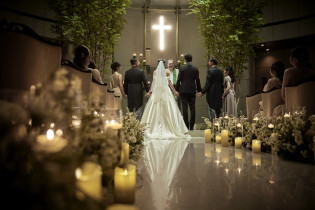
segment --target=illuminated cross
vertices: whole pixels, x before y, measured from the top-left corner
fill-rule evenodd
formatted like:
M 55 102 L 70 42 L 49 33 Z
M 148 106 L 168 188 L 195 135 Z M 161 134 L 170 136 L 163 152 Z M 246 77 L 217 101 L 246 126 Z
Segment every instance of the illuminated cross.
M 164 30 L 170 30 L 171 28 L 171 26 L 169 25 L 164 25 L 164 18 L 162 15 L 160 18 L 160 24 L 158 25 L 154 25 L 151 27 L 155 30 L 160 30 L 160 50 L 164 50 Z

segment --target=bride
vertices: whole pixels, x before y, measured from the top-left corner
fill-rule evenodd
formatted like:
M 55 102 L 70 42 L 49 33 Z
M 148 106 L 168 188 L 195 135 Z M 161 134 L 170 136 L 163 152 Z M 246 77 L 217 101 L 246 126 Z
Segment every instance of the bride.
M 183 120 L 181 113 L 179 109 L 172 93 L 169 87 L 170 86 L 175 96 L 179 94 L 178 93 L 173 86 L 170 80 L 170 71 L 165 69 L 164 64 L 162 59 L 159 59 L 158 65 L 157 69 L 153 72 L 153 81 L 150 90 L 146 96 L 150 97 L 147 103 L 142 116 L 141 123 L 147 124 L 146 134 L 149 138 L 154 139 L 190 139 L 191 137 L 186 134 L 188 130 Z

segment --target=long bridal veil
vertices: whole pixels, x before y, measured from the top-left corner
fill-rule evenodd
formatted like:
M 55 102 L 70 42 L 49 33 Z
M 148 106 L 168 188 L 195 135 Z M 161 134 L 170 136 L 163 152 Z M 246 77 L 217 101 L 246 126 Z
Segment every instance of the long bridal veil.
M 163 61 L 159 61 L 157 69 L 153 78 L 153 82 L 152 93 L 146 105 L 141 121 L 141 123 L 146 124 L 147 127 L 146 132 L 146 140 L 153 139 L 162 139 L 166 140 L 173 139 L 188 139 L 192 138 L 188 135 L 185 135 L 188 131 L 184 122 L 180 111 L 168 84 L 169 79 L 166 74 L 164 65 Z

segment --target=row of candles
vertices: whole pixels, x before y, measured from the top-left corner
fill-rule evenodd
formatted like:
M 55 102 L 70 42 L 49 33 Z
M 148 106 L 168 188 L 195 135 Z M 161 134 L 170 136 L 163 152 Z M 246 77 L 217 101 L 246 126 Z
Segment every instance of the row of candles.
M 132 204 L 135 200 L 136 171 L 136 166 L 129 163 L 129 143 L 122 142 L 121 160 L 119 166 L 115 167 L 114 172 L 114 189 L 115 201 L 118 203 Z M 83 163 L 83 165 L 75 170 L 75 174 L 77 181 L 76 186 L 84 193 L 99 202 L 102 198 L 102 169 L 100 165 L 93 162 L 88 161 Z M 41 135 L 37 136 L 37 143 L 35 148 L 39 151 L 44 151 L 50 153 L 52 153 L 60 151 L 67 145 L 68 141 L 62 137 L 63 133 L 61 129 L 57 129 L 55 132 L 55 124 L 51 123 L 46 133 Z M 108 128 L 108 130 L 117 131 L 117 135 L 122 127 L 122 123 L 118 122 L 114 120 L 110 120 L 105 122 L 105 132 Z M 75 128 L 79 128 L 81 123 L 79 123 L 77 118 L 75 118 L 73 124 Z M 94 113 L 95 116 L 99 113 Z M 131 206 L 132 208 L 135 206 Z
M 221 134 L 219 134 L 215 135 L 215 140 L 216 144 L 220 144 L 224 147 L 229 147 L 229 132 L 227 129 L 223 129 L 222 131 L 221 129 Z M 260 153 L 261 151 L 261 141 L 256 139 L 257 140 L 252 140 L 252 149 L 253 153 Z M 211 143 L 211 129 L 206 129 L 204 134 L 205 142 L 206 143 Z M 235 148 L 242 148 L 243 137 L 235 137 L 234 141 L 235 145 Z

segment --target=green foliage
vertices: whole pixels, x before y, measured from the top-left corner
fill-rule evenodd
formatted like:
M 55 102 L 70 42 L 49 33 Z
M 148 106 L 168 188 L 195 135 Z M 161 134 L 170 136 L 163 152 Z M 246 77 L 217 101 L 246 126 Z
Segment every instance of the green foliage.
M 57 34 L 59 39 L 66 44 L 71 44 L 75 46 L 80 45 L 86 45 L 91 51 L 92 55 L 92 59 L 96 64 L 100 71 L 103 77 L 106 72 L 105 67 L 111 60 L 114 47 L 117 43 L 124 25 L 126 22 L 124 15 L 126 12 L 126 8 L 130 6 L 131 0 L 73 0 L 69 1 L 57 0 L 50 0 L 50 6 L 55 11 L 57 23 L 51 27 L 53 32 Z
M 240 80 L 244 77 L 244 73 L 248 66 L 248 57 L 254 54 L 254 49 L 253 51 L 254 44 L 260 41 L 258 34 L 263 23 L 262 15 L 261 11 L 262 7 L 262 0 L 190 0 L 189 2 L 193 14 L 197 14 L 200 20 L 199 28 L 203 37 L 208 57 L 216 57 L 218 60 L 220 65 L 224 67 L 229 66 L 233 66 L 236 81 L 237 93 L 239 96 L 240 86 Z

